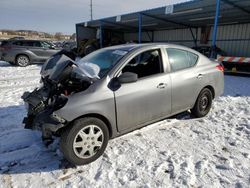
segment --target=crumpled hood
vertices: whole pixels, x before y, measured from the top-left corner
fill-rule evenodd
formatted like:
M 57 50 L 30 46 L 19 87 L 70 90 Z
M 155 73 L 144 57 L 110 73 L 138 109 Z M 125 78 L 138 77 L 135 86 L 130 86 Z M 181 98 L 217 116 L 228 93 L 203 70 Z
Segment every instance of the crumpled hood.
M 76 64 L 79 69 L 82 73 L 84 75 L 90 78 L 96 79 L 100 79 L 98 75 L 99 75 L 100 69 L 101 68 L 97 65 L 92 63 L 87 62 L 83 62 L 80 60 L 76 62 Z

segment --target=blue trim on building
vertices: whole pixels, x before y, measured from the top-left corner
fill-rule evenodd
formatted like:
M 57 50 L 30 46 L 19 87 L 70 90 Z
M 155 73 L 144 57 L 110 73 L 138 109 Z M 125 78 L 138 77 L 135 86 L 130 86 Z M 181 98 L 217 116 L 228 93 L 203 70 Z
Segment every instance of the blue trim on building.
M 100 48 L 104 47 L 103 46 L 103 33 L 102 22 L 100 22 Z
M 216 0 L 216 13 L 214 22 L 214 26 L 212 40 L 212 48 L 215 49 L 216 45 L 217 32 L 218 28 L 218 24 L 220 13 L 220 0 Z M 211 57 L 213 57 L 214 59 L 215 53 L 212 52 Z
M 142 14 L 140 13 L 138 13 L 138 43 L 141 43 L 142 33 Z

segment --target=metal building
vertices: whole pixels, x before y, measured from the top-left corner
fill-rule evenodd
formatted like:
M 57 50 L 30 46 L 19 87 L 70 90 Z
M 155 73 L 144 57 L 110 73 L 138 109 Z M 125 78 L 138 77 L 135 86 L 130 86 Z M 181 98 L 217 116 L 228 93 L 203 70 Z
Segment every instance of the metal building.
M 195 0 L 187 2 L 143 11 L 128 14 L 120 15 L 112 17 L 80 23 L 76 24 L 77 41 L 88 38 L 95 38 L 99 31 L 100 43 L 101 48 L 104 39 L 103 32 L 107 30 L 111 31 L 125 41 L 135 41 L 139 43 L 144 42 L 167 42 L 185 45 L 190 47 L 202 45 L 206 45 L 217 46 L 226 51 L 229 56 L 239 56 L 250 57 L 250 0 Z

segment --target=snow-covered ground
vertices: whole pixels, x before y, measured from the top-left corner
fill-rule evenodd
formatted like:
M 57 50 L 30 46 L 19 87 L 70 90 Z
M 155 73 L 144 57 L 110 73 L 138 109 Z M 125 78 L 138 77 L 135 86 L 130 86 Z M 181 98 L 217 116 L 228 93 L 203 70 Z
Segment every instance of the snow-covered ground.
M 95 187 L 219 187 L 249 187 L 250 183 L 250 77 L 225 76 L 225 94 L 214 101 L 213 108 L 207 117 L 200 119 L 193 119 L 186 113 L 164 120 L 110 141 L 104 155 L 91 164 L 79 167 L 70 167 L 63 159 L 58 149 L 58 139 L 48 149 L 42 144 L 39 132 L 32 131 L 23 129 L 22 119 L 25 114 L 25 108 L 20 97 L 24 91 L 31 90 L 39 84 L 39 77 L 40 66 L 34 65 L 23 68 L 10 66 L 6 63 L 0 61 L 0 188 L 11 187 Z

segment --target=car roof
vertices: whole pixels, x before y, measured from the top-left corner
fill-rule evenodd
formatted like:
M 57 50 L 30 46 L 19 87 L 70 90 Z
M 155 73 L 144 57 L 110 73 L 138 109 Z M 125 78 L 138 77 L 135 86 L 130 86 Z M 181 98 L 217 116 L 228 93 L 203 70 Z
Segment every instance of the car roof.
M 7 41 L 14 42 L 42 42 L 45 40 L 33 40 L 19 39 L 15 40 L 17 39 L 11 39 Z
M 158 43 L 143 43 L 141 44 L 131 43 L 119 45 L 108 47 L 106 47 L 106 49 L 117 50 L 121 50 L 130 51 L 142 48 L 153 48 L 159 46 L 157 47 L 164 46 L 170 48 L 174 48 L 186 50 L 194 52 L 197 52 L 192 49 L 188 47 L 180 45 L 168 43 L 158 42 L 160 43 L 156 42 Z

